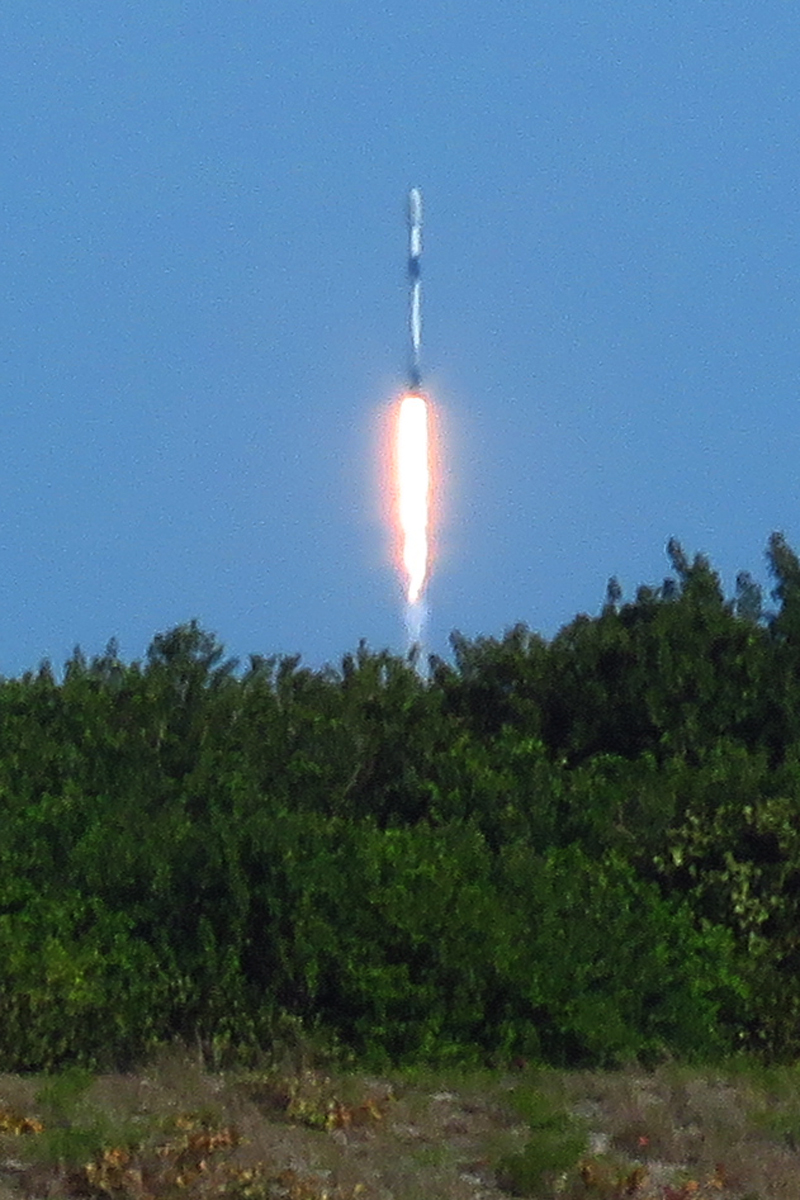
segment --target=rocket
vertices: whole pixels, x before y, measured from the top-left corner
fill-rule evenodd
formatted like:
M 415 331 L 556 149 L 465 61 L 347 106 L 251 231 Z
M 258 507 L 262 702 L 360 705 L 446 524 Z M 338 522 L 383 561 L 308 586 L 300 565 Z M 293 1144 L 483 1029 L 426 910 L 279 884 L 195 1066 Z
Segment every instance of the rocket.
M 419 188 L 410 188 L 408 203 L 409 246 L 408 273 L 410 289 L 410 322 L 411 352 L 409 380 L 411 389 L 416 391 L 420 386 L 421 379 L 420 362 L 421 320 L 421 281 L 420 260 L 422 249 L 422 196 Z

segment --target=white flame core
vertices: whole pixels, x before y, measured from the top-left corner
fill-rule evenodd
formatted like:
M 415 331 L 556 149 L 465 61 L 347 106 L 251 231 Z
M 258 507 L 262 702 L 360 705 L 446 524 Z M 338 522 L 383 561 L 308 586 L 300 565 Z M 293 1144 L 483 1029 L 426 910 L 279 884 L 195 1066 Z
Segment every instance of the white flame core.
M 418 395 L 405 395 L 401 401 L 397 429 L 397 458 L 399 505 L 399 517 L 403 538 L 403 563 L 408 579 L 408 602 L 415 605 L 422 594 L 428 570 L 428 515 L 430 482 L 428 432 L 428 408 L 426 400 Z

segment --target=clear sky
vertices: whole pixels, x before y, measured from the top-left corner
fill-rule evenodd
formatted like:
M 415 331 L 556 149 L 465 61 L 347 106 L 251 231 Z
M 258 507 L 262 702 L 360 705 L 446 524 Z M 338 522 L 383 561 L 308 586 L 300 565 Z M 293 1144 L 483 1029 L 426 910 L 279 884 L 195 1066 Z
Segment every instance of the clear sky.
M 800 551 L 800 256 L 798 248 L 800 13 L 788 0 L 497 0 L 477 6 L 455 0 L 8 0 L 0 14 L 1 159 L 0 366 L 0 674 L 16 674 L 49 656 L 59 666 L 77 642 L 92 656 L 116 635 L 123 659 L 141 657 L 154 634 L 195 617 L 235 655 L 300 653 L 310 666 L 335 663 L 363 637 L 373 649 L 404 650 L 403 604 L 381 513 L 376 431 L 402 388 L 407 355 L 405 197 L 411 184 L 424 191 L 423 373 L 441 423 L 443 475 L 426 649 L 445 654 L 450 630 L 498 636 L 519 620 L 549 636 L 579 611 L 598 612 L 612 573 L 627 593 L 664 578 L 668 536 L 710 556 L 729 593 L 742 567 L 765 583 L 764 545 L 776 528 Z

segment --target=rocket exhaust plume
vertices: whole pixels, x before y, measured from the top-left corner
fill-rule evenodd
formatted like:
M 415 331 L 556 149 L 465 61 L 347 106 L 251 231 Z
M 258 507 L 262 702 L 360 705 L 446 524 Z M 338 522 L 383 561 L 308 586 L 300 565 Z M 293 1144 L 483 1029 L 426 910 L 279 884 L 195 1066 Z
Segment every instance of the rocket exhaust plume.
M 425 614 L 423 595 L 429 572 L 429 517 L 431 482 L 430 459 L 430 423 L 429 402 L 420 390 L 421 300 L 422 196 L 419 188 L 412 188 L 409 194 L 408 209 L 409 243 L 408 274 L 410 290 L 409 322 L 411 351 L 408 389 L 399 402 L 394 433 L 395 449 L 395 475 L 401 563 L 407 591 L 406 623 L 410 647 L 419 646 Z
M 409 605 L 415 605 L 421 597 L 428 572 L 428 510 L 430 485 L 427 401 L 420 395 L 406 394 L 401 399 L 398 413 L 396 430 L 399 519 L 402 538 L 402 558 L 407 580 L 407 598 Z

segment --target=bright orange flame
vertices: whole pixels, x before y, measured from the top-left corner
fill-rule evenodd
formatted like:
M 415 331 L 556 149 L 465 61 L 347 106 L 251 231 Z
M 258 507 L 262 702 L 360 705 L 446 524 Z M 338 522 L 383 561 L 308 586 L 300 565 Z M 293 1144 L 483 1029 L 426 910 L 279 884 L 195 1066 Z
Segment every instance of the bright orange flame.
M 415 604 L 421 596 L 428 572 L 428 537 L 430 480 L 428 403 L 423 396 L 407 393 L 400 402 L 396 431 L 396 455 L 398 511 L 402 540 L 402 560 L 408 582 L 407 589 L 408 603 Z

